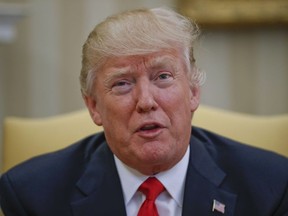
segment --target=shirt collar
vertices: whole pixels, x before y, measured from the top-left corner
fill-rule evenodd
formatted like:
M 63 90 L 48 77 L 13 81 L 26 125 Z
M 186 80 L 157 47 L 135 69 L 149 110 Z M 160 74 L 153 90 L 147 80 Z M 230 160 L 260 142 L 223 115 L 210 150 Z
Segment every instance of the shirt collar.
M 156 174 L 155 176 L 165 187 L 167 191 L 180 207 L 182 207 L 183 200 L 186 175 L 187 170 L 189 161 L 190 149 L 189 144 L 185 154 L 179 162 L 169 170 Z M 144 175 L 136 170 L 129 167 L 121 161 L 114 155 L 116 165 L 119 175 L 122 187 L 124 197 L 125 205 L 129 202 L 140 186 L 149 176 Z

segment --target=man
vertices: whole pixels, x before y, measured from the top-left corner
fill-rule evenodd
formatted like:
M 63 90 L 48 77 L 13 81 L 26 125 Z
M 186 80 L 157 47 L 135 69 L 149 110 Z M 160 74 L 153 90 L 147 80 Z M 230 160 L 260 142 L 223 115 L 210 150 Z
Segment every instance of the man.
M 193 44 L 198 34 L 198 28 L 185 17 L 166 9 L 157 8 L 148 10 L 136 10 L 122 13 L 108 18 L 97 26 L 90 34 L 83 47 L 82 69 L 80 78 L 83 97 L 93 120 L 98 125 L 103 125 L 104 133 L 93 135 L 63 150 L 34 158 L 14 168 L 3 175 L 0 183 L 1 205 L 6 216 L 22 216 L 26 215 L 45 216 L 89 216 L 156 215 L 165 216 L 190 215 L 203 216 L 207 215 L 252 216 L 288 216 L 288 160 L 276 154 L 246 146 L 204 130 L 191 126 L 191 119 L 199 104 L 199 85 L 201 81 L 201 73 L 197 69 L 193 55 Z

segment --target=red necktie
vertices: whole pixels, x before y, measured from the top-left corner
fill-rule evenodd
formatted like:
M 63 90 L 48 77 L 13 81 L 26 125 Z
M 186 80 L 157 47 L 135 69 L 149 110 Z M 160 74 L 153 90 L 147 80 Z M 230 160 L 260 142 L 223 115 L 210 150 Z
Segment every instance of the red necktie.
M 148 179 L 141 184 L 138 190 L 145 194 L 146 198 L 146 199 L 141 206 L 139 212 L 138 211 L 138 216 L 158 216 L 158 212 L 155 203 L 155 201 L 159 194 L 165 190 L 164 186 L 162 185 L 160 181 L 156 180 L 158 179 L 154 177 L 149 177 Z

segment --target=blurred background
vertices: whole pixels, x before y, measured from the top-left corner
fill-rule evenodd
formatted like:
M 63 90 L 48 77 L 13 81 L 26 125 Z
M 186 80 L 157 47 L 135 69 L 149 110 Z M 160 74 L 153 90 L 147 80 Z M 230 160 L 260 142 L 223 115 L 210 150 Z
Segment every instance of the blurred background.
M 179 0 L 40 0 L 0 0 L 0 119 L 2 123 L 5 116 L 36 117 L 45 117 L 85 108 L 81 98 L 78 78 L 81 66 L 81 48 L 88 34 L 97 23 L 113 13 L 133 8 L 167 6 L 177 10 L 179 6 Z M 196 46 L 195 53 L 198 65 L 207 75 L 206 81 L 202 88 L 202 104 L 208 105 L 224 109 L 258 115 L 274 115 L 288 112 L 288 25 L 247 25 L 241 25 L 232 27 L 223 25 L 202 26 L 202 35 Z M 0 133 L 1 142 L 3 137 L 3 127 L 1 123 Z M 2 141 L 0 147 L 0 156 L 2 149 Z M 11 16 L 11 21 L 6 19 Z

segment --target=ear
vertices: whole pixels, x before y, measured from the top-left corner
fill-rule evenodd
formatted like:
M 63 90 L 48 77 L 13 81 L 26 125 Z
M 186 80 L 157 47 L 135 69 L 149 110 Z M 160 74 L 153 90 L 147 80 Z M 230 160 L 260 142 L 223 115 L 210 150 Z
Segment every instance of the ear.
M 82 95 L 83 98 L 85 102 L 86 106 L 88 109 L 91 117 L 94 123 L 99 126 L 102 126 L 102 122 L 101 115 L 98 110 L 96 98 L 92 96 L 90 96 Z
M 200 101 L 200 87 L 197 85 L 192 85 L 194 86 L 190 86 L 190 91 L 191 93 L 190 98 L 191 112 L 197 111 L 195 110 L 198 108 Z

